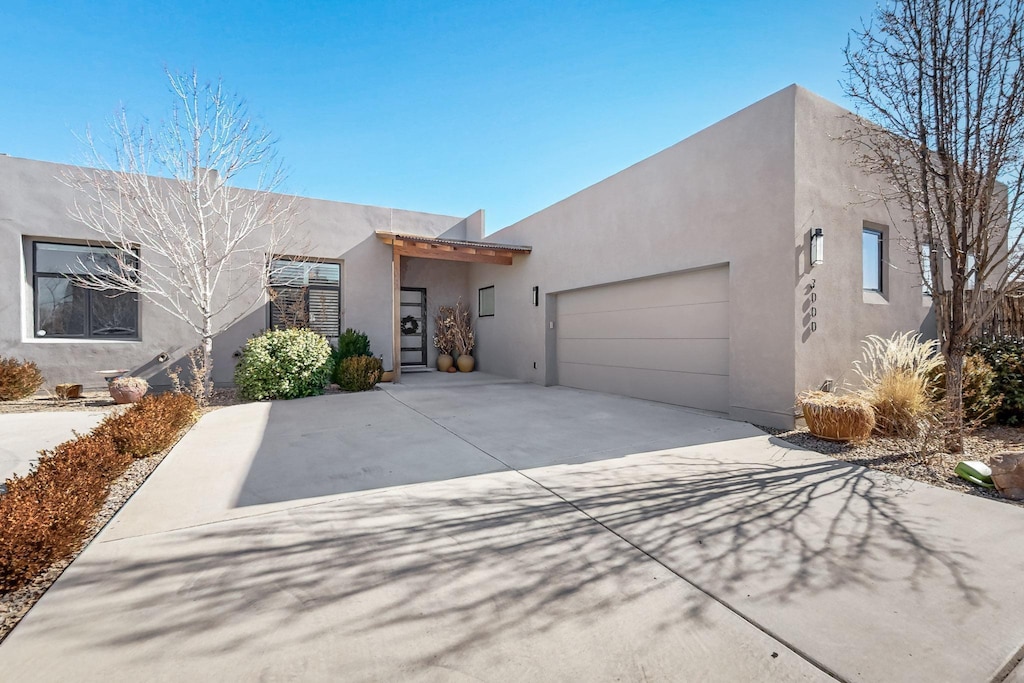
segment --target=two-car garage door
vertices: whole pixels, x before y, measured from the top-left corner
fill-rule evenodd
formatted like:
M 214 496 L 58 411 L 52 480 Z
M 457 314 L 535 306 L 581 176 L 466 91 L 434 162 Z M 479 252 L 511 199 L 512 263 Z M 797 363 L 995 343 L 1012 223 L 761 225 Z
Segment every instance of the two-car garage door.
M 729 350 L 729 272 L 726 266 L 611 284 L 560 293 L 557 300 L 556 347 L 559 384 L 582 389 L 612 393 L 720 412 L 728 412 Z

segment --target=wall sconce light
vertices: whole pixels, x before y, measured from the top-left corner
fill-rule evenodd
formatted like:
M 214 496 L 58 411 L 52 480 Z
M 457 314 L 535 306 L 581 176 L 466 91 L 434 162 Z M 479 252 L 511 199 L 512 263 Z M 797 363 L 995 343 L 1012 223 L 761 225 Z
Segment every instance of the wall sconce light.
M 812 228 L 810 235 L 810 247 L 811 267 L 815 266 L 822 265 L 824 261 L 823 254 L 823 228 Z
M 532 289 L 532 302 L 534 306 L 539 306 L 539 286 L 534 286 Z

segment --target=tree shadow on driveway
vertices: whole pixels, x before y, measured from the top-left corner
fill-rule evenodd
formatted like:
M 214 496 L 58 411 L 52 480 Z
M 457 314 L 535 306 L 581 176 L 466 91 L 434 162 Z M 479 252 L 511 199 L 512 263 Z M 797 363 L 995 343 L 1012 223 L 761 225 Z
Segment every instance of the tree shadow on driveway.
M 51 608 L 34 614 L 12 635 L 43 640 L 73 657 L 123 657 L 140 667 L 171 656 L 201 663 L 205 657 L 264 663 L 271 657 L 323 657 L 321 674 L 363 678 L 453 667 L 467 675 L 495 678 L 495 662 L 515 662 L 528 677 L 538 653 L 558 645 L 543 665 L 547 677 L 584 657 L 603 667 L 613 658 L 679 651 L 679 634 L 711 644 L 727 638 L 725 656 L 746 652 L 733 609 L 836 673 L 853 678 L 921 678 L 922 666 L 956 680 L 990 676 L 1012 652 L 1017 634 L 991 632 L 1021 607 L 1022 595 L 996 600 L 1001 584 L 993 564 L 1014 559 L 1008 552 L 983 559 L 965 529 L 931 492 L 901 489 L 907 483 L 847 464 L 814 459 L 780 448 L 777 462 L 718 460 L 679 453 L 649 453 L 608 461 L 493 474 L 361 493 L 274 513 L 92 546 L 46 597 Z M 987 650 L 970 659 L 949 646 L 960 629 L 986 639 Z M 876 646 L 896 637 L 900 656 L 879 659 Z

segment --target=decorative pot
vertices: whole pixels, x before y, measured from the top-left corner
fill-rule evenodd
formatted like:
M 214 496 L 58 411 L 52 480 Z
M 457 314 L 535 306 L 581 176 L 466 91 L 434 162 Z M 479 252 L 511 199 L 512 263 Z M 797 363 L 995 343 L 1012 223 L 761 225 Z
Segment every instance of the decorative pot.
M 455 373 L 457 372 L 457 368 L 453 365 L 448 368 L 447 373 Z
M 457 367 L 460 372 L 472 372 L 475 365 L 475 360 L 471 355 L 463 354 L 457 358 Z
M 56 385 L 55 391 L 56 395 L 59 400 L 68 400 L 81 398 L 81 396 L 83 385 L 79 384 L 60 384 Z
M 130 377 L 124 378 L 116 378 L 110 381 L 108 388 L 109 393 L 114 400 L 116 404 L 128 404 L 137 402 L 145 395 L 148 390 L 148 383 L 138 378 Z
M 437 369 L 441 372 L 447 372 L 449 368 L 453 367 L 454 361 L 452 356 L 448 354 L 439 354 L 437 361 Z
M 381 377 L 380 382 L 393 382 L 395 377 L 394 371 L 384 371 Z

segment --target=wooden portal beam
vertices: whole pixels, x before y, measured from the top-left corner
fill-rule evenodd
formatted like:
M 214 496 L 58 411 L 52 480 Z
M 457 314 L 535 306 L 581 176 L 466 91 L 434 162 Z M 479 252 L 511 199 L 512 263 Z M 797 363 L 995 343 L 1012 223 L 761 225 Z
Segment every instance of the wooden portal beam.
M 450 251 L 442 251 L 397 245 L 393 247 L 395 257 L 405 256 L 421 258 L 429 258 L 452 261 L 484 263 L 503 265 L 512 265 L 514 257 L 510 254 L 506 255 L 493 252 L 489 255 L 474 249 L 454 248 Z
M 401 345 L 400 328 L 401 306 L 401 255 L 398 250 L 403 247 L 393 246 L 393 323 L 392 327 L 393 343 L 393 360 L 394 382 L 399 382 L 401 378 Z

